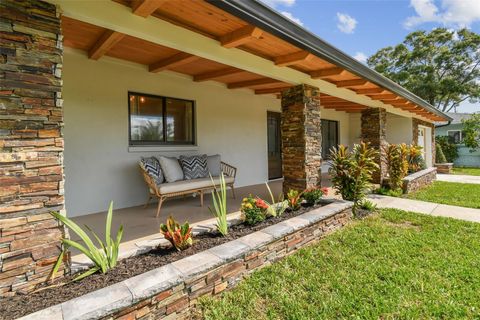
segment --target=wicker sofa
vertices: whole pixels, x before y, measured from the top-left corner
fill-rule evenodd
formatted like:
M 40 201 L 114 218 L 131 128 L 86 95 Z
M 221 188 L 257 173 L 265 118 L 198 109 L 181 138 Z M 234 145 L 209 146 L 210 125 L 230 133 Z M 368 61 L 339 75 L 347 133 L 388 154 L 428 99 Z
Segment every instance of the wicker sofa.
M 158 197 L 158 205 L 156 215 L 157 218 L 160 214 L 160 213 L 163 202 L 168 198 L 191 194 L 199 194 L 200 198 L 200 203 L 203 208 L 204 201 L 204 191 L 210 191 L 220 186 L 220 176 L 213 176 L 214 186 L 210 177 L 199 178 L 197 179 L 183 180 L 172 182 L 156 183 L 155 179 L 145 170 L 144 166 L 140 165 L 140 169 L 143 177 L 148 187 L 148 198 L 144 208 L 146 208 L 151 200 Z M 234 186 L 237 169 L 234 167 L 222 161 L 220 164 L 220 169 L 224 176 L 225 182 L 227 187 L 231 188 L 233 197 L 235 199 Z

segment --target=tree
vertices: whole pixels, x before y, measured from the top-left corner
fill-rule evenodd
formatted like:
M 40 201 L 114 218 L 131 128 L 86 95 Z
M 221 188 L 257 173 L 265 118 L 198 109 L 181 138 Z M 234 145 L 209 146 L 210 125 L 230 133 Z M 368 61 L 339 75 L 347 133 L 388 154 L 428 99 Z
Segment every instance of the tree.
M 436 28 L 429 33 L 425 31 L 416 31 L 409 34 L 402 43 L 394 47 L 388 47 L 381 49 L 367 60 L 368 65 L 409 90 L 444 112 L 455 111 L 461 102 L 468 100 L 474 104 L 480 97 L 480 35 L 466 29 L 454 31 L 443 28 Z
M 466 147 L 470 148 L 470 151 L 473 152 L 480 147 L 480 113 L 474 113 L 470 118 L 461 120 L 463 121 L 464 136 L 463 141 Z

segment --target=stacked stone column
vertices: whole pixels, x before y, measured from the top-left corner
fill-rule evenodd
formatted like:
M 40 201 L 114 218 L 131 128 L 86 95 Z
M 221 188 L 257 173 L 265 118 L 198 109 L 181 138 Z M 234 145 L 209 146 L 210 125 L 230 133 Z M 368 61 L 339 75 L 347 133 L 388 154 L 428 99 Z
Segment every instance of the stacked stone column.
M 282 142 L 283 172 L 284 181 L 282 190 L 286 193 L 290 189 L 295 189 L 301 191 L 307 188 L 313 187 L 321 185 L 321 132 L 320 93 L 318 88 L 303 84 L 286 90 L 282 94 L 282 122 L 281 126 Z
M 36 285 L 45 281 L 60 251 L 60 240 L 65 230 L 50 216 L 49 211 L 62 211 L 64 207 L 64 189 L 63 158 L 64 142 L 62 134 L 63 116 L 61 93 L 62 85 L 61 75 L 63 54 L 60 15 L 55 6 L 48 3 L 34 0 L 26 1 L 2 0 L 0 4 L 1 31 L 0 36 L 0 77 L 1 81 L 0 94 L 0 296 L 7 296 L 17 292 L 27 292 L 33 290 Z
M 386 137 L 386 110 L 383 108 L 367 108 L 362 111 L 361 118 L 361 133 L 362 141 L 368 143 L 380 153 L 376 160 L 379 165 L 379 169 L 373 174 L 373 183 L 381 184 L 386 175 L 387 171 L 386 164 L 382 160 L 384 156 L 384 148 L 387 144 Z

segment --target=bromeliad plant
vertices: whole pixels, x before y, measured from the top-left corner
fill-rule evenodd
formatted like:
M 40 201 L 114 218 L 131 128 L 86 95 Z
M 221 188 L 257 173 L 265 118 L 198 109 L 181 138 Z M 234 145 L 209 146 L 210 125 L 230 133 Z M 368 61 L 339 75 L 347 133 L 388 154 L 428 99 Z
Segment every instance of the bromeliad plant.
M 268 209 L 268 205 L 261 199 L 257 197 L 253 197 L 252 195 L 247 196 L 249 197 L 243 198 L 241 206 L 242 217 L 246 224 L 250 225 L 254 225 L 265 220 L 266 216 L 266 210 Z
M 426 164 L 424 158 L 423 160 L 422 151 L 422 147 L 415 144 L 411 144 L 413 145 L 408 146 L 408 172 L 411 173 L 417 172 L 426 168 Z
M 279 195 L 278 201 L 275 201 L 273 194 L 268 184 L 269 183 L 265 183 L 271 199 L 271 203 L 264 201 L 267 205 L 268 206 L 267 211 L 267 215 L 274 217 L 281 216 L 285 211 L 288 207 L 288 201 L 283 199 L 283 195 Z
M 316 204 L 320 201 L 322 197 L 328 194 L 328 189 L 326 188 L 313 187 L 313 188 L 306 189 L 303 193 L 303 197 L 307 203 L 307 204 L 311 205 L 315 205 Z
M 176 222 L 172 216 L 167 219 L 166 224 L 160 224 L 160 231 L 169 242 L 179 251 L 184 250 L 188 248 L 193 245 L 192 232 L 192 228 L 190 227 L 188 222 L 186 222 L 182 225 Z
M 221 173 L 220 180 L 220 192 L 215 188 L 212 194 L 213 204 L 213 208 L 209 207 L 210 212 L 216 217 L 217 221 L 217 231 L 223 236 L 227 236 L 228 232 L 227 214 L 226 185 L 223 173 Z M 211 175 L 210 176 L 213 186 L 215 184 Z
M 291 210 L 296 211 L 300 209 L 302 200 L 302 193 L 299 192 L 299 191 L 292 189 L 290 189 L 287 194 L 287 196 L 288 204 Z
M 117 233 L 115 240 L 111 237 L 111 227 L 113 215 L 113 202 L 111 202 L 109 208 L 106 221 L 105 232 L 105 243 L 100 240 L 96 233 L 87 226 L 85 226 L 95 239 L 100 247 L 99 249 L 93 242 L 86 232 L 79 227 L 75 222 L 57 212 L 50 213 L 58 220 L 67 226 L 72 231 L 78 235 L 84 244 L 68 239 L 62 238 L 63 249 L 58 258 L 52 270 L 50 278 L 53 280 L 63 260 L 65 254 L 70 247 L 75 248 L 84 254 L 93 262 L 94 266 L 92 268 L 72 280 L 75 281 L 82 279 L 98 271 L 105 273 L 115 267 L 117 263 L 120 243 L 123 235 L 123 225 L 121 225 Z

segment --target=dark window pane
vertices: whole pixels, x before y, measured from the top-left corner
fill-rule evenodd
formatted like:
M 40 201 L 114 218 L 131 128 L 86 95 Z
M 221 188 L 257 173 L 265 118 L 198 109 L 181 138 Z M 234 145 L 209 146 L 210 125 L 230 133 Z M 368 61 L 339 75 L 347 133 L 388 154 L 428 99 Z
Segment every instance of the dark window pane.
M 183 144 L 188 143 L 193 144 L 193 105 L 191 101 L 182 100 L 178 99 L 166 98 L 166 140 L 169 142 L 181 143 Z
M 156 142 L 164 140 L 163 133 L 163 98 L 159 97 L 136 95 L 131 94 L 129 97 L 130 115 L 130 137 L 131 141 L 145 141 Z

